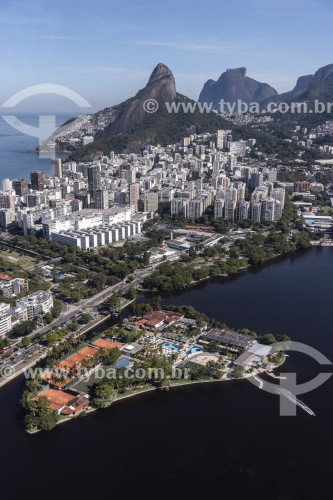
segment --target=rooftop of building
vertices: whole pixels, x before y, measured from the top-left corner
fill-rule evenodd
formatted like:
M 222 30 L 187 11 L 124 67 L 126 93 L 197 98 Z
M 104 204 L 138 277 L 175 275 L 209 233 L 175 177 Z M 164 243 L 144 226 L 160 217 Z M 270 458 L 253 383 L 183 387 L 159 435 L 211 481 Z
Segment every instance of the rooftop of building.
M 250 351 L 245 351 L 239 356 L 237 358 L 234 362 L 234 364 L 238 366 L 245 367 L 252 363 L 255 360 L 256 356 L 255 354 L 248 352 Z
M 6 281 L 10 281 L 14 278 L 9 277 L 8 275 L 4 274 L 1 273 L 0 276 L 0 280 Z
M 202 336 L 202 340 L 215 341 L 222 344 L 227 345 L 233 346 L 239 348 L 245 348 L 254 343 L 255 341 L 254 337 L 236 332 L 234 330 L 228 329 L 213 328 Z
M 83 209 L 78 212 L 72 212 L 59 218 L 47 220 L 46 223 L 50 223 L 58 221 L 75 220 L 79 221 L 86 218 L 101 217 L 106 216 L 104 217 L 116 215 L 119 213 L 124 212 L 131 211 L 131 205 L 114 204 L 113 206 L 107 209 L 91 209 L 87 208 Z
M 125 345 L 122 349 L 122 350 L 124 353 L 125 354 L 132 355 L 132 356 L 136 354 L 141 351 L 144 347 L 141 345 L 135 342 L 132 342 L 132 343 Z
M 153 311 L 148 313 L 147 313 L 141 318 L 136 321 L 136 325 L 142 327 L 158 327 L 158 325 L 165 323 L 166 325 L 175 323 L 175 322 L 180 320 L 183 316 L 179 314 L 175 313 L 171 311 Z
M 52 296 L 52 293 L 48 290 L 40 290 L 38 291 L 33 293 L 17 301 L 18 304 L 20 304 L 38 301 L 44 301 L 48 299 Z

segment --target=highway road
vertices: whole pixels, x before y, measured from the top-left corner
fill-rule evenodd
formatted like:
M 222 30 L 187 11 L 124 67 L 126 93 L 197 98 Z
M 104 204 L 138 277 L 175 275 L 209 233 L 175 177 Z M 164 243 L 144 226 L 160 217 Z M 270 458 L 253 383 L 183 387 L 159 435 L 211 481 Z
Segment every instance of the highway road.
M 118 292 L 123 293 L 132 288 L 138 288 L 142 283 L 145 277 L 152 273 L 162 262 L 151 264 L 147 269 L 140 269 L 134 272 L 132 282 L 126 278 L 122 281 L 112 286 L 108 287 L 90 298 L 81 300 L 78 304 L 72 305 L 63 303 L 63 307 L 60 316 L 51 323 L 41 327 L 29 334 L 32 344 L 26 348 L 20 348 L 19 345 L 21 339 L 17 339 L 10 357 L 0 362 L 0 373 L 6 377 L 0 379 L 0 387 L 11 381 L 17 376 L 36 364 L 47 355 L 48 349 L 39 342 L 34 341 L 34 337 L 42 335 L 61 326 L 83 312 L 89 313 L 95 316 L 97 311 L 97 307 L 107 300 L 112 294 Z M 177 256 L 169 260 L 176 260 L 180 257 Z M 68 336 L 73 335 L 70 332 Z

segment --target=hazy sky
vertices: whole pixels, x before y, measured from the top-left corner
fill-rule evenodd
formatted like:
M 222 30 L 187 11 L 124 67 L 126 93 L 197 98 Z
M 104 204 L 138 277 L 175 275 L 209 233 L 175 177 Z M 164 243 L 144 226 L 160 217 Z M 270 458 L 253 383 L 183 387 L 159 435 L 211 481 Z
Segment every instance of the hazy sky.
M 331 35 L 333 16 L 333 0 L 214 0 L 171 0 L 167 1 L 151 0 L 0 0 L 1 77 L 0 104 L 17 92 L 31 85 L 49 83 L 67 86 L 90 102 L 95 110 L 118 103 L 134 94 L 145 85 L 150 74 L 157 63 L 162 62 L 169 66 L 175 77 L 178 91 L 196 100 L 204 83 L 209 78 L 216 78 L 228 67 L 247 66 L 249 76 L 270 84 L 280 92 L 291 89 L 300 75 L 313 73 L 320 67 L 333 62 Z M 26 106 L 53 110 L 67 105 L 68 101 L 63 98 L 32 97 L 26 101 Z

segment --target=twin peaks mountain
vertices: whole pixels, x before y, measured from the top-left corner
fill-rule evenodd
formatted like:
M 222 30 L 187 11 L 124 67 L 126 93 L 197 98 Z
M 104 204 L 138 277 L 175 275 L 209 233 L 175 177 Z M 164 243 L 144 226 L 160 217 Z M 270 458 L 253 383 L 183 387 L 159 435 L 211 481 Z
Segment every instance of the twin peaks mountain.
M 223 72 L 217 81 L 211 79 L 206 82 L 199 96 L 199 102 L 213 103 L 213 107 L 218 110 L 221 99 L 229 103 L 236 103 L 238 99 L 246 103 L 255 102 L 259 103 L 268 98 L 278 94 L 276 90 L 266 83 L 262 83 L 246 76 L 246 68 L 242 67 L 243 68 L 229 69 Z
M 194 112 L 188 113 L 181 109 L 178 113 L 168 113 L 164 103 L 195 102 L 176 92 L 175 79 L 170 69 L 163 64 L 158 64 L 153 71 L 146 86 L 133 97 L 117 105 L 106 108 L 94 114 L 81 117 L 68 122 L 54 133 L 50 140 L 55 141 L 60 145 L 68 143 L 70 139 L 90 135 L 94 135 L 94 142 L 73 153 L 72 157 L 76 159 L 93 159 L 96 155 L 113 150 L 117 153 L 124 152 L 138 152 L 147 144 L 161 144 L 165 145 L 177 142 L 184 136 L 195 133 L 214 132 L 220 128 L 232 128 L 231 122 L 225 120 L 215 112 L 201 113 L 196 107 Z M 333 64 L 321 68 L 313 75 L 300 76 L 293 90 L 279 95 L 275 89 L 266 83 L 262 83 L 246 76 L 246 68 L 229 69 L 222 74 L 217 81 L 207 80 L 199 96 L 199 102 L 214 103 L 215 109 L 219 110 L 218 104 L 222 98 L 224 102 L 235 103 L 239 99 L 246 103 L 257 102 L 263 106 L 269 102 L 293 102 L 318 99 L 324 102 L 333 102 Z M 159 105 L 158 112 L 150 113 L 145 110 L 144 102 L 151 99 L 155 100 Z
M 78 137 L 78 131 L 82 135 L 94 135 L 94 142 L 72 153 L 72 157 L 78 160 L 84 158 L 88 160 L 102 152 L 107 153 L 111 150 L 117 152 L 138 152 L 147 144 L 169 144 L 178 142 L 181 137 L 194 133 L 213 132 L 229 124 L 214 112 L 202 113 L 195 109 L 193 113 L 186 113 L 182 109 L 177 113 L 168 113 L 164 103 L 190 102 L 195 103 L 188 98 L 176 92 L 175 79 L 170 69 L 163 64 L 158 64 L 153 71 L 145 87 L 138 91 L 136 95 L 121 103 L 112 107 L 106 108 L 94 114 L 81 117 L 67 123 L 55 132 L 50 140 L 56 140 L 58 144 L 64 143 L 73 137 Z M 151 113 L 145 110 L 144 102 L 154 99 L 158 104 L 158 111 Z
M 164 107 L 166 102 L 174 102 L 176 98 L 176 89 L 174 76 L 168 67 L 160 63 L 154 69 L 145 88 L 139 91 L 135 97 L 131 98 L 119 105 L 113 108 L 116 113 L 115 119 L 109 126 L 107 131 L 110 135 L 125 132 L 144 120 L 147 115 L 144 106 L 145 101 L 153 100 L 157 102 L 160 107 Z

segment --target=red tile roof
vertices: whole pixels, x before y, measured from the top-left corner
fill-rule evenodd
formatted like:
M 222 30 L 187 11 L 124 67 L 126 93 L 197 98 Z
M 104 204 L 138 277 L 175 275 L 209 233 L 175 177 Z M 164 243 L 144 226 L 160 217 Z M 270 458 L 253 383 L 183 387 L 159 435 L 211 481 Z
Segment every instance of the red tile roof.
M 0 274 L 0 280 L 9 281 L 10 281 L 14 278 L 9 277 L 9 276 L 4 274 Z

